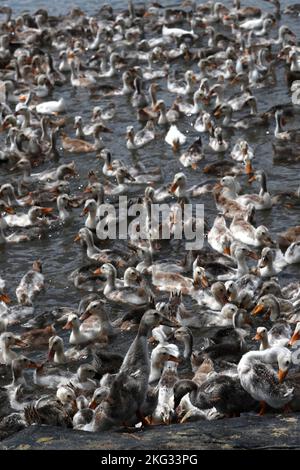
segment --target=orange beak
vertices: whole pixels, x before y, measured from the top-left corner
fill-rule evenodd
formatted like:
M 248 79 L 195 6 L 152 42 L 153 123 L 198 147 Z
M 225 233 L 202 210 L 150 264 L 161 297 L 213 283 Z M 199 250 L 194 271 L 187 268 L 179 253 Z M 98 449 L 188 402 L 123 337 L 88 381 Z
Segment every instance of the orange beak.
M 6 294 L 1 294 L 0 297 L 0 301 L 2 301 L 7 304 L 9 304 L 11 301 L 10 297 Z
M 194 170 L 198 169 L 197 168 L 197 164 L 196 163 L 192 163 L 191 168 Z
M 77 234 L 74 239 L 74 242 L 76 242 L 80 240 L 81 240 L 81 236 L 78 234 Z
M 180 359 L 181 358 L 178 358 L 172 355 L 169 355 L 167 360 L 170 361 L 174 362 L 178 364 L 181 362 Z
M 251 313 L 251 315 L 255 316 L 261 313 L 264 309 L 264 305 L 260 304 L 258 304 L 253 310 Z
M 248 182 L 251 183 L 256 180 L 256 176 L 254 175 L 248 179 Z
M 84 189 L 83 193 L 92 193 L 92 188 L 90 187 L 88 187 Z
M 288 370 L 284 371 L 281 369 L 279 369 L 278 373 L 278 377 L 279 383 L 282 383 L 288 372 Z
M 86 215 L 89 211 L 87 207 L 83 209 L 82 214 L 82 215 Z
M 25 102 L 27 98 L 26 95 L 20 95 L 19 98 L 19 102 Z
M 253 169 L 252 165 L 250 161 L 249 160 L 246 164 L 245 169 L 246 174 L 248 175 L 252 173 L 253 173 Z M 251 179 L 250 177 L 249 181 L 250 183 L 250 179 Z
M 53 208 L 49 208 L 43 207 L 42 209 L 41 207 L 41 212 L 44 214 L 52 213 L 53 212 Z
M 80 317 L 80 320 L 83 321 L 90 317 L 91 315 L 92 314 L 88 311 L 84 312 L 83 313 Z
M 68 330 L 72 329 L 72 322 L 68 321 L 70 322 L 65 323 L 67 324 L 61 329 Z
M 178 187 L 178 182 L 176 182 L 172 184 L 170 190 L 171 193 L 175 193 L 175 192 Z
M 5 207 L 4 211 L 9 214 L 14 214 L 15 212 L 13 208 L 11 207 Z
M 94 272 L 93 270 L 93 274 L 94 274 L 98 275 L 103 274 L 101 267 L 99 268 L 97 268 Z
M 97 406 L 97 402 L 94 400 L 92 400 L 89 405 L 89 408 L 94 410 Z
M 18 338 L 15 341 L 15 345 L 26 348 L 27 346 L 28 348 L 28 344 L 22 340 Z
M 55 352 L 53 348 L 51 348 L 48 352 L 48 359 L 49 361 L 53 361 L 55 354 Z
M 291 346 L 300 339 L 300 332 L 295 332 L 291 338 L 288 344 Z
M 221 110 L 222 109 L 218 109 L 214 112 L 214 116 L 216 117 L 220 117 L 222 113 Z
M 224 256 L 225 255 L 229 255 L 230 256 L 231 255 L 230 251 L 230 247 L 226 246 L 223 251 Z
M 258 333 L 256 333 L 256 335 L 251 339 L 254 340 L 258 341 L 262 340 L 262 336 Z
M 113 170 L 113 168 L 111 164 L 107 166 L 107 169 L 111 171 Z
M 201 284 L 203 288 L 207 288 L 209 287 L 209 283 L 206 275 L 204 273 L 201 277 Z
M 255 260 L 258 260 L 259 258 L 259 257 L 255 252 L 251 251 L 250 250 L 247 254 L 247 256 Z

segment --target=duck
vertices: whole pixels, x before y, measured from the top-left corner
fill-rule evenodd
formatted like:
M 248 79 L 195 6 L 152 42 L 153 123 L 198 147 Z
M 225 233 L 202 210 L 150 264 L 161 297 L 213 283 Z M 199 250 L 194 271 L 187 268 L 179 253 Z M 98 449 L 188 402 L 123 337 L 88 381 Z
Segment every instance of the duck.
M 175 289 L 179 290 L 185 295 L 190 294 L 199 289 L 201 285 L 207 287 L 207 283 L 204 269 L 201 267 L 195 266 L 193 273 L 193 278 L 188 278 L 179 273 L 165 272 L 157 271 L 156 269 L 152 270 L 152 281 L 154 286 L 159 290 L 167 291 L 171 292 Z
M 178 348 L 175 344 L 159 344 L 152 350 L 150 358 L 151 366 L 149 378 L 149 384 L 156 382 L 160 380 L 163 369 L 166 362 L 171 361 L 176 363 L 180 362 L 179 356 L 180 356 Z
M 215 127 L 217 128 L 213 129 L 213 133 L 210 137 L 209 142 L 209 147 L 215 152 L 219 153 L 223 153 L 227 150 L 229 145 L 228 142 L 223 139 L 223 133 L 221 128 L 219 127 Z
M 183 358 L 187 361 L 190 361 L 191 355 L 192 355 L 193 345 L 194 340 L 193 335 L 190 329 L 187 327 L 182 326 L 182 327 L 176 329 L 174 333 L 174 338 L 178 341 L 184 344 Z
M 94 417 L 91 424 L 84 430 L 98 431 L 112 428 L 131 421 L 138 422 L 144 420 L 142 411 L 147 395 L 150 367 L 147 338 L 151 329 L 160 324 L 173 327 L 174 324 L 155 310 L 148 310 L 142 317 L 137 334 L 128 350 L 118 373 L 113 380 L 108 397 L 102 401 L 101 406 L 96 409 Z
M 235 239 L 245 244 L 258 247 L 263 246 L 273 246 L 274 243 L 268 230 L 266 226 L 262 225 L 256 228 L 250 223 L 246 221 L 243 216 L 235 215 L 230 225 L 230 232 Z
M 241 195 L 236 198 L 236 201 L 241 204 L 244 205 L 252 204 L 256 210 L 264 210 L 271 209 L 273 204 L 271 196 L 267 190 L 266 177 L 264 171 L 258 171 L 249 179 L 249 183 L 255 180 L 259 181 L 261 185 L 261 189 L 259 195 L 253 194 Z
M 290 340 L 290 338 L 283 338 L 277 339 L 275 343 L 271 344 L 270 343 L 269 338 L 268 331 L 266 327 L 258 327 L 256 331 L 256 334 L 253 339 L 257 341 L 260 341 L 260 346 L 259 350 L 265 350 L 269 348 L 274 346 L 285 347 L 287 346 Z
M 148 144 L 155 139 L 154 125 L 153 121 L 149 120 L 143 129 L 136 133 L 134 131 L 134 126 L 127 126 L 126 139 L 126 145 L 129 150 L 135 150 L 143 147 Z
M 196 79 L 194 74 L 193 71 L 189 70 L 187 71 L 186 71 L 184 75 L 184 79 L 183 83 L 175 80 L 173 82 L 170 78 L 170 75 L 168 75 L 168 78 L 167 87 L 170 93 L 175 93 L 178 95 L 189 95 L 193 93 L 193 83 L 194 83 Z
M 86 359 L 88 355 L 87 351 L 83 349 L 83 350 L 79 351 L 74 348 L 70 348 L 66 350 L 64 348 L 64 343 L 62 338 L 58 335 L 54 335 L 49 338 L 48 345 L 48 361 L 52 361 L 56 364 L 64 364 L 70 362 L 75 362 L 81 359 Z
M 264 247 L 261 252 L 261 257 L 258 263 L 259 276 L 264 277 L 272 277 L 277 275 L 287 264 L 283 256 L 276 259 L 271 248 L 269 247 Z
M 103 292 L 106 298 L 117 303 L 129 305 L 137 307 L 145 306 L 148 304 L 149 298 L 148 294 L 143 288 L 139 287 L 130 287 L 124 286 L 123 288 L 119 287 L 120 288 L 116 287 L 116 282 L 117 272 L 115 267 L 110 263 L 106 263 L 96 270 L 96 274 L 105 274 L 107 281 Z
M 52 114 L 57 115 L 58 113 L 62 113 L 66 112 L 66 106 L 65 101 L 63 97 L 62 96 L 59 100 L 55 101 L 48 101 L 37 104 L 35 108 L 37 113 L 40 114 L 47 114 L 45 115 Z
M 251 315 L 256 316 L 261 313 L 266 312 L 266 318 L 268 318 L 273 322 L 280 319 L 281 317 L 281 309 L 279 301 L 274 294 L 268 294 L 260 297 L 257 301 L 255 308 L 252 310 Z
M 72 345 L 80 345 L 98 341 L 101 342 L 101 337 L 99 329 L 82 330 L 79 318 L 76 314 L 70 314 L 66 323 L 63 328 L 65 330 L 72 330 L 69 339 L 69 343 Z
M 243 355 L 238 365 L 238 373 L 242 387 L 256 400 L 261 403 L 261 408 L 259 413 L 261 416 L 265 414 L 267 404 L 272 408 L 278 409 L 282 408 L 292 400 L 293 396 L 293 389 L 282 383 L 288 372 L 291 362 L 291 352 L 287 348 L 279 347 L 274 347 L 259 351 L 251 351 Z M 270 365 L 275 362 L 278 364 L 278 377 L 275 371 Z
M 158 384 L 158 395 L 157 404 L 153 413 L 152 413 L 150 421 L 151 425 L 164 424 L 170 424 L 175 416 L 174 415 L 174 387 L 178 379 L 177 368 L 177 362 L 172 361 L 165 362 L 162 374 Z
M 11 349 L 15 346 L 23 348 L 27 348 L 27 343 L 26 343 L 20 338 L 13 334 L 9 332 L 5 332 L 1 334 L 0 339 L 0 344 L 1 348 L 0 353 L 0 362 L 3 364 L 7 365 L 11 365 L 13 360 L 19 357 L 19 354 L 18 354 Z
M 204 158 L 202 147 L 202 142 L 201 137 L 198 137 L 194 143 L 190 145 L 186 152 L 185 152 L 180 156 L 179 160 L 182 165 L 186 168 L 187 167 L 191 167 L 195 170 L 197 168 L 197 164 Z
M 16 294 L 19 304 L 31 306 L 34 300 L 39 293 L 44 289 L 45 285 L 44 275 L 42 273 L 42 264 L 40 260 L 35 260 L 32 266 L 32 269 L 25 274 L 22 278 L 16 290 Z
M 207 235 L 207 240 L 209 244 L 213 249 L 222 254 L 224 253 L 225 247 L 229 244 L 233 242 L 234 238 L 231 230 L 227 228 L 225 219 L 223 215 L 219 213 L 215 219 L 212 227 Z
M 101 342 L 108 342 L 109 339 L 117 334 L 117 332 L 111 323 L 109 319 L 107 311 L 104 309 L 104 305 L 102 301 L 98 300 L 93 300 L 95 301 L 90 302 L 80 317 L 80 321 L 82 322 L 81 328 L 84 331 L 94 330 L 100 326 L 100 330 L 97 337 L 101 337 Z

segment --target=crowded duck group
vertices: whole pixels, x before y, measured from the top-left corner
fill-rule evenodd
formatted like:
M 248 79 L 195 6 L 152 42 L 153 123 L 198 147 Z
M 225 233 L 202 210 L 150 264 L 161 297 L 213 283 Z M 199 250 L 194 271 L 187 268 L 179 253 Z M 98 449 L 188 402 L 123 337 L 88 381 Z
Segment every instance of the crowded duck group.
M 93 432 L 119 428 L 144 429 L 148 426 L 237 417 L 242 414 L 291 413 L 300 410 L 300 382 L 297 346 L 300 336 L 300 226 L 293 222 L 299 218 L 300 200 L 299 172 L 300 132 L 296 122 L 299 112 L 300 51 L 297 40 L 297 10 L 281 4 L 279 0 L 260 1 L 258 6 L 244 6 L 239 2 L 199 2 L 187 0 L 169 8 L 155 2 L 143 6 L 130 0 L 124 10 L 116 10 L 106 3 L 92 17 L 75 7 L 67 16 L 53 16 L 44 9 L 15 16 L 9 6 L 0 7 L 0 120 L 1 140 L 0 233 L 1 259 L 7 268 L 0 273 L 0 438 L 32 424 L 56 425 Z M 186 250 L 185 234 L 199 222 L 193 212 L 188 220 L 179 216 L 185 204 L 204 204 L 204 244 L 198 249 Z M 63 279 L 59 301 L 47 298 L 50 280 L 47 270 L 53 261 Z M 129 205 L 141 203 L 147 215 L 144 228 L 118 202 L 120 196 L 128 196 Z M 107 227 L 119 227 L 127 218 L 136 228 L 125 238 L 106 239 Z M 16 252 L 33 256 L 22 277 L 13 264 Z M 168 203 L 169 216 L 156 218 L 151 208 L 156 203 Z M 55 260 L 57 236 L 64 240 L 65 256 Z M 45 239 L 52 248 L 53 260 L 42 253 Z M 64 288 L 70 289 L 75 301 L 64 301 Z M 76 269 L 67 270 L 71 251 Z M 117 209 L 109 212 L 107 204 Z

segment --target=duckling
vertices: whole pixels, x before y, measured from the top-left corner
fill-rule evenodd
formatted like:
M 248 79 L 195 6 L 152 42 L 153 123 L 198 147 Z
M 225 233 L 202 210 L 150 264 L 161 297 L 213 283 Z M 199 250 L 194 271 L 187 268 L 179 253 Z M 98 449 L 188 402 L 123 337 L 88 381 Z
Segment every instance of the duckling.
M 64 405 L 60 400 L 51 399 L 43 396 L 37 400 L 33 403 L 25 407 L 24 411 L 24 415 L 27 425 L 37 424 L 42 425 L 51 425 L 72 428 L 72 414 L 66 409 Z M 66 397 L 62 400 L 66 403 L 66 400 L 69 400 L 72 404 L 75 410 L 75 402 L 76 404 L 75 396 L 73 396 L 71 389 L 64 391 Z M 60 393 L 61 398 L 62 393 Z
M 89 403 L 87 399 L 83 396 L 81 395 L 76 398 L 76 406 L 78 410 L 73 417 L 72 421 L 73 427 L 73 429 L 80 429 L 85 425 L 91 422 L 93 418 L 94 413 L 92 409 L 89 407 Z
M 266 409 L 266 404 L 276 409 L 281 408 L 290 402 L 293 396 L 293 389 L 282 383 L 288 372 L 291 362 L 291 353 L 287 348 L 279 347 L 275 347 L 260 351 L 250 351 L 244 355 L 238 365 L 238 372 L 242 387 L 256 400 L 261 402 L 260 416 L 264 414 Z M 279 369 L 277 378 L 275 371 L 270 364 L 275 362 L 277 362 Z

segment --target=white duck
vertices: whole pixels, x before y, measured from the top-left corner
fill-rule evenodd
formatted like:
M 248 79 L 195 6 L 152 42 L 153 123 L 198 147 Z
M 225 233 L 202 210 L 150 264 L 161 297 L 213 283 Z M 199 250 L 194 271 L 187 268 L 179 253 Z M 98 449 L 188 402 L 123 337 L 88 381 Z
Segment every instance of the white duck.
M 289 388 L 285 385 L 282 382 L 287 374 L 292 361 L 292 354 L 287 348 L 279 347 L 275 347 L 261 351 L 251 351 L 243 355 L 239 363 L 237 368 L 242 387 L 256 400 L 261 403 L 260 415 L 265 414 L 266 404 L 276 409 L 281 408 L 288 404 L 293 399 L 293 388 Z M 278 377 L 271 364 L 277 362 L 279 368 L 278 373 Z
M 181 145 L 182 145 L 186 142 L 187 138 L 177 127 L 175 124 L 172 124 L 169 129 L 165 137 L 165 142 L 171 146 L 173 150 L 174 151 L 178 151 Z
M 41 103 L 37 105 L 36 104 L 36 109 L 37 113 L 42 114 L 53 114 L 62 113 L 66 111 L 66 107 L 64 98 L 62 97 L 57 101 L 49 101 Z

